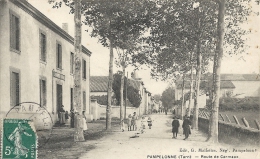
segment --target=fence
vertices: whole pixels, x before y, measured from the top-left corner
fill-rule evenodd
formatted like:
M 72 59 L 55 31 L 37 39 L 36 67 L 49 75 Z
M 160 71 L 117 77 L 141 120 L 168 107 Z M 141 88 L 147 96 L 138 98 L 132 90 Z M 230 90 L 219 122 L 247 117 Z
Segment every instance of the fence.
M 256 120 L 256 126 L 258 123 L 258 129 L 250 128 L 248 123 L 246 119 L 244 117 L 241 119 L 243 124 L 242 126 L 236 116 L 233 116 L 235 123 L 232 123 L 230 117 L 229 119 L 228 115 L 219 114 L 218 131 L 218 136 L 220 141 L 231 144 L 239 144 L 243 143 L 244 144 L 248 144 L 259 145 L 260 143 L 260 137 L 259 124 L 256 118 L 255 122 Z M 199 130 L 204 131 L 202 132 L 208 133 L 209 129 L 209 124 L 210 112 L 204 109 L 199 109 L 199 117 L 198 122 Z M 193 114 L 193 110 L 192 109 L 191 114 Z
M 254 119 L 254 122 L 250 121 L 251 124 L 251 127 L 248 121 L 245 117 L 239 118 L 238 119 L 236 115 L 231 116 L 233 117 L 231 118 L 226 114 L 224 114 L 224 111 L 223 113 L 219 113 L 219 118 L 218 116 L 219 121 L 221 121 L 227 123 L 234 123 L 240 126 L 254 129 L 260 130 L 260 125 L 258 119 Z M 210 112 L 208 110 L 204 109 L 199 109 L 199 117 L 202 118 L 209 119 L 210 115 Z M 191 114 L 193 114 L 193 108 L 191 111 Z M 188 111 L 186 108 L 186 112 Z M 252 125 L 253 123 L 256 125 Z

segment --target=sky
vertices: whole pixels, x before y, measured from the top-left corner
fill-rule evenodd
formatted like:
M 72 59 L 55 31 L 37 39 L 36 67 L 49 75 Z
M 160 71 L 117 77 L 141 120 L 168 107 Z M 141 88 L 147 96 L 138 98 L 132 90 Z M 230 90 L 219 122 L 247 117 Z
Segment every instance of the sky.
M 222 62 L 221 73 L 238 73 L 236 74 L 244 73 L 260 73 L 260 35 L 260 16 L 256 18 L 257 17 L 249 17 L 249 22 L 243 26 L 246 28 L 250 28 L 252 30 L 252 34 L 248 38 L 248 44 L 250 47 L 245 54 L 239 55 L 235 55 L 231 56 L 224 54 Z M 109 49 L 104 47 L 100 44 L 96 38 L 92 38 L 89 36 L 90 32 L 86 32 L 87 27 L 83 25 L 82 32 L 82 44 L 89 49 L 92 53 L 90 60 L 90 76 L 108 76 L 109 54 Z M 69 8 L 64 6 L 59 9 L 53 9 L 51 4 L 48 4 L 48 0 L 28 0 L 32 5 L 49 18 L 55 23 L 62 28 L 62 23 L 68 23 L 69 32 L 68 33 L 72 36 L 74 36 L 74 16 L 71 14 L 69 14 Z M 151 78 L 150 74 L 150 70 L 147 66 L 143 66 L 137 72 L 138 76 L 142 79 L 147 90 L 154 94 L 161 94 L 166 88 L 170 86 L 168 83 L 161 81 L 157 81 Z M 125 70 L 128 72 L 128 76 L 129 78 L 134 67 L 130 67 Z M 254 10 L 260 10 L 259 6 L 253 5 Z M 117 68 L 114 64 L 114 73 L 121 69 Z M 209 72 L 211 72 L 213 63 L 210 68 Z M 117 51 L 114 51 L 115 56 Z

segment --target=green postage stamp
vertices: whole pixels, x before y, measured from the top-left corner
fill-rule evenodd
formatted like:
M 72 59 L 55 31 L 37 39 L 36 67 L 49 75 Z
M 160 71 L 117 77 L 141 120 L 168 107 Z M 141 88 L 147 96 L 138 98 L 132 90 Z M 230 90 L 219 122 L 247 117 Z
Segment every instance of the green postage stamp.
M 2 141 L 1 152 L 2 159 L 12 159 L 16 158 L 23 159 L 36 159 L 37 157 L 37 137 L 35 129 L 32 122 L 30 120 L 24 119 L 3 119 L 2 137 Z

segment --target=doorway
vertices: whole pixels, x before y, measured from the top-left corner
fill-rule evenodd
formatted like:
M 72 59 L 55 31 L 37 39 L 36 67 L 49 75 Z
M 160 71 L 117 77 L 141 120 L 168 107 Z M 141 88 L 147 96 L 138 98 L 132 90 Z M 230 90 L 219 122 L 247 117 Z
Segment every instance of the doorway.
M 57 85 L 57 97 L 56 95 L 57 99 L 57 104 L 56 109 L 57 107 L 57 113 L 58 113 L 62 105 L 62 85 L 58 84 Z

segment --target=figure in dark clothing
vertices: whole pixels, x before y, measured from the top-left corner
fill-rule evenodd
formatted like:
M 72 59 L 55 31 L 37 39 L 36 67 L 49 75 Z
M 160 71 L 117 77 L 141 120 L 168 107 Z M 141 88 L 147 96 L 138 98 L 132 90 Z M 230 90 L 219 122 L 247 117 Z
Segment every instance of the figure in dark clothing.
M 188 116 L 186 117 L 185 118 L 182 125 L 183 131 L 183 132 L 185 136 L 184 140 L 186 140 L 189 136 L 191 134 L 190 125 L 191 127 L 191 122 L 189 117 Z
M 71 109 L 70 113 L 71 123 L 70 121 L 71 125 L 71 128 L 74 128 L 74 118 L 75 114 L 74 113 L 74 109 Z
M 175 115 L 173 122 L 172 120 L 172 128 L 173 138 L 177 138 L 178 130 L 180 125 L 179 121 Z

